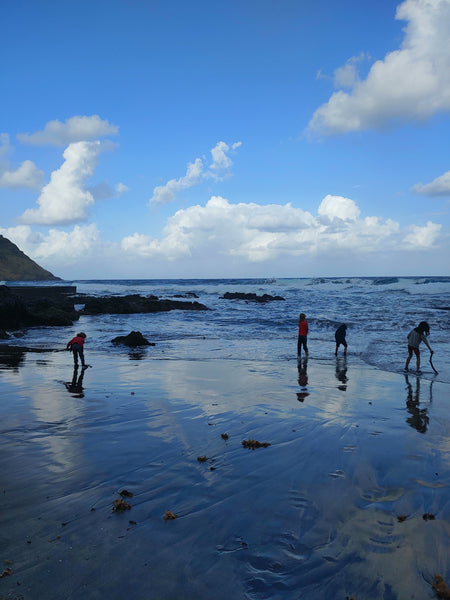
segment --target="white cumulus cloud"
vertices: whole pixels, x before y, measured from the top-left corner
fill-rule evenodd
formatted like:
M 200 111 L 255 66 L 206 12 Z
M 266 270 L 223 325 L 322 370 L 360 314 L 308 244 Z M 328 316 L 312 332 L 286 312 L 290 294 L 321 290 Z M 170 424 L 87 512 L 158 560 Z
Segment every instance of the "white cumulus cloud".
M 396 221 L 375 216 L 360 217 L 360 210 L 354 201 L 344 197 L 328 195 L 320 203 L 317 216 L 290 205 L 260 205 L 253 203 L 233 204 L 221 197 L 213 196 L 205 206 L 193 206 L 176 212 L 167 222 L 160 240 L 140 233 L 125 237 L 122 241 L 122 249 L 128 254 L 147 258 L 175 260 L 184 257 L 208 256 L 225 257 L 239 257 L 250 262 L 261 262 L 284 256 L 319 255 L 332 255 L 337 251 L 348 252 L 350 257 L 355 253 L 372 253 L 380 250 L 423 249 L 433 248 L 439 237 L 440 225 L 428 223 L 426 227 L 412 226 L 404 231 Z
M 44 179 L 44 173 L 36 167 L 36 166 L 31 160 L 26 160 L 15 170 L 0 170 L 0 187 L 5 188 L 21 188 L 40 189 Z
M 211 151 L 212 160 L 210 164 L 206 165 L 204 159 L 198 158 L 192 163 L 188 163 L 186 174 L 178 179 L 169 180 L 166 184 L 154 188 L 149 204 L 163 205 L 175 201 L 178 195 L 182 190 L 190 188 L 208 179 L 221 180 L 230 175 L 230 169 L 233 163 L 230 157 L 230 153 L 232 153 L 241 146 L 241 142 L 236 142 L 230 146 L 223 141 L 219 141 Z
M 12 151 L 9 135 L 3 132 L 0 136 L 0 188 L 6 188 L 17 189 L 21 188 L 40 189 L 44 179 L 44 174 L 31 160 L 26 160 L 15 169 L 11 168 L 9 161 L 7 157 Z
M 439 234 L 442 226 L 428 221 L 426 226 L 419 226 L 413 225 L 409 227 L 410 232 L 405 236 L 404 240 L 406 248 L 416 249 L 417 248 L 430 248 L 434 245 L 435 241 Z
M 399 49 L 387 54 L 383 60 L 376 61 L 372 66 L 365 80 L 359 80 L 356 76 L 352 64 L 342 67 L 337 74 L 337 80 L 346 85 L 351 85 L 351 89 L 348 93 L 341 90 L 334 92 L 328 102 L 317 109 L 309 124 L 309 130 L 324 134 L 334 134 L 371 129 L 382 129 L 408 120 L 423 121 L 437 113 L 450 110 L 450 46 L 448 33 L 450 29 L 450 0 L 406 0 L 397 7 L 396 19 L 407 21 L 404 39 Z
M 331 221 L 338 219 L 345 221 L 351 220 L 352 221 L 356 221 L 360 215 L 360 211 L 356 204 L 353 200 L 344 197 L 338 196 L 327 195 L 322 201 L 318 209 L 318 214 L 323 217 Z
M 433 181 L 427 184 L 419 183 L 413 186 L 412 191 L 418 194 L 434 197 L 443 196 L 450 196 L 450 171 L 447 172 L 433 180 Z
M 52 264 L 52 268 L 56 266 L 64 266 L 68 263 L 72 263 L 84 256 L 95 258 L 96 254 L 93 248 L 98 248 L 101 239 L 99 230 L 95 224 L 84 226 L 76 226 L 69 232 L 51 229 L 45 234 L 35 231 L 30 227 L 25 225 L 9 228 L 0 228 L 0 233 L 19 247 L 28 256 L 40 264 Z
M 80 141 L 87 141 L 97 139 L 106 136 L 117 135 L 119 128 L 105 120 L 101 119 L 97 114 L 91 116 L 75 116 L 68 119 L 64 122 L 58 120 L 54 120 L 47 123 L 43 130 L 31 134 L 27 133 L 21 133 L 17 134 L 17 139 L 24 144 L 35 145 L 46 145 L 63 146 Z
M 92 142 L 78 142 L 69 145 L 63 153 L 64 161 L 60 168 L 52 173 L 50 182 L 44 187 L 38 200 L 39 208 L 26 210 L 20 218 L 21 222 L 26 224 L 49 225 L 65 225 L 87 220 L 89 208 L 95 201 L 94 196 L 86 187 L 87 180 L 93 175 L 103 145 L 98 141 Z

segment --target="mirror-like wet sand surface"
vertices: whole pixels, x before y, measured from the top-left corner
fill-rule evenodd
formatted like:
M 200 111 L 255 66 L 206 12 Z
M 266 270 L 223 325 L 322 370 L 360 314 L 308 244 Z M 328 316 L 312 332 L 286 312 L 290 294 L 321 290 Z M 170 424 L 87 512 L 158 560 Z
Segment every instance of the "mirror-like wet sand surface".
M 449 386 L 432 380 L 379 371 L 352 359 L 265 362 L 228 360 L 130 360 L 129 355 L 89 354 L 94 367 L 73 374 L 67 353 L 26 353 L 19 364 L 4 364 L 0 374 L 0 520 L 1 600 L 86 599 L 182 600 L 263 599 L 424 599 L 437 597 L 432 587 L 435 572 L 449 579 Z M 124 489 L 129 510 L 113 511 L 113 503 Z M 242 447 L 245 439 L 271 444 L 254 450 Z M 165 511 L 171 511 L 177 519 L 164 520 Z

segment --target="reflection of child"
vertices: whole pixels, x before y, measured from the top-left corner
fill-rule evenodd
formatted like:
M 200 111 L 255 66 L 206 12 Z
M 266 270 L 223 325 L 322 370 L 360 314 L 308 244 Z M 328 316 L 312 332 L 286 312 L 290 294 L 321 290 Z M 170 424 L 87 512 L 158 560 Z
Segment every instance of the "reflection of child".
M 87 368 L 85 364 L 84 355 L 84 350 L 83 348 L 86 337 L 86 333 L 80 332 L 70 341 L 68 343 L 66 347 L 67 350 L 71 350 L 73 352 L 74 362 L 75 367 L 78 367 L 78 355 L 79 357 L 83 368 Z
M 299 317 L 298 328 L 298 336 L 297 353 L 299 358 L 301 356 L 301 352 L 302 346 L 307 357 L 308 355 L 307 341 L 308 329 L 308 324 L 306 320 L 306 315 L 302 312 Z
M 419 344 L 423 341 L 430 351 L 430 357 L 433 353 L 433 350 L 431 348 L 426 338 L 429 334 L 430 330 L 428 322 L 422 321 L 419 325 L 410 332 L 407 337 L 408 345 L 408 355 L 405 366 L 405 370 L 407 370 L 413 353 L 413 351 L 416 356 L 417 362 L 416 361 L 417 371 L 420 371 L 420 355 Z
M 347 352 L 347 347 L 346 336 L 347 324 L 343 324 L 336 330 L 335 335 L 336 347 L 335 351 L 335 355 L 337 355 L 339 346 L 342 344 L 344 347 L 344 356 L 345 356 Z

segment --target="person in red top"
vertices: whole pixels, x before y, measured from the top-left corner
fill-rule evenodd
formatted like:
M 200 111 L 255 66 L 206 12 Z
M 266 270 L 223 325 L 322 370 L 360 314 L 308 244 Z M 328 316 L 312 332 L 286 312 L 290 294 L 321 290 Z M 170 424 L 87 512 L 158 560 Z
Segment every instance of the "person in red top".
M 306 315 L 302 312 L 299 317 L 298 328 L 298 335 L 297 352 L 299 359 L 301 355 L 301 350 L 303 346 L 303 348 L 306 356 L 308 356 L 307 340 L 308 330 L 308 324 L 306 320 Z
M 79 332 L 73 339 L 67 343 L 66 349 L 73 351 L 74 363 L 75 368 L 79 367 L 78 366 L 78 356 L 79 356 L 81 363 L 83 369 L 87 368 L 84 357 L 84 342 L 87 336 L 84 332 Z

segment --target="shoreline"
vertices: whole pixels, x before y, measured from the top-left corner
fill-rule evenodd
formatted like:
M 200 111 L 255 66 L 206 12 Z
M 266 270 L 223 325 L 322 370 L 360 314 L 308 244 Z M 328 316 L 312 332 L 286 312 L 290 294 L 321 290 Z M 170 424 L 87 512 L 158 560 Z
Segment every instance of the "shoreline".
M 381 371 L 349 356 L 346 361 L 308 361 L 305 373 L 295 361 L 173 360 L 130 360 L 129 354 L 109 355 L 91 351 L 80 389 L 68 389 L 74 375 L 68 353 L 27 353 L 22 367 L 0 370 L 0 382 L 5 400 L 1 407 L 1 514 L 2 560 L 7 562 L 13 573 L 0 579 L 0 597 L 23 596 L 24 600 L 121 597 L 172 598 L 291 598 L 294 593 L 317 598 L 354 596 L 381 600 L 388 589 L 397 597 L 433 598 L 433 573 L 447 577 L 450 462 L 447 434 L 450 425 L 445 403 L 446 384 Z M 134 495 L 126 500 L 132 508 L 121 513 L 113 512 L 113 502 L 124 488 Z M 244 448 L 241 441 L 254 439 L 271 445 L 253 450 Z M 174 521 L 163 520 L 167 509 L 178 516 Z M 423 514 L 433 514 L 434 520 L 424 521 Z

